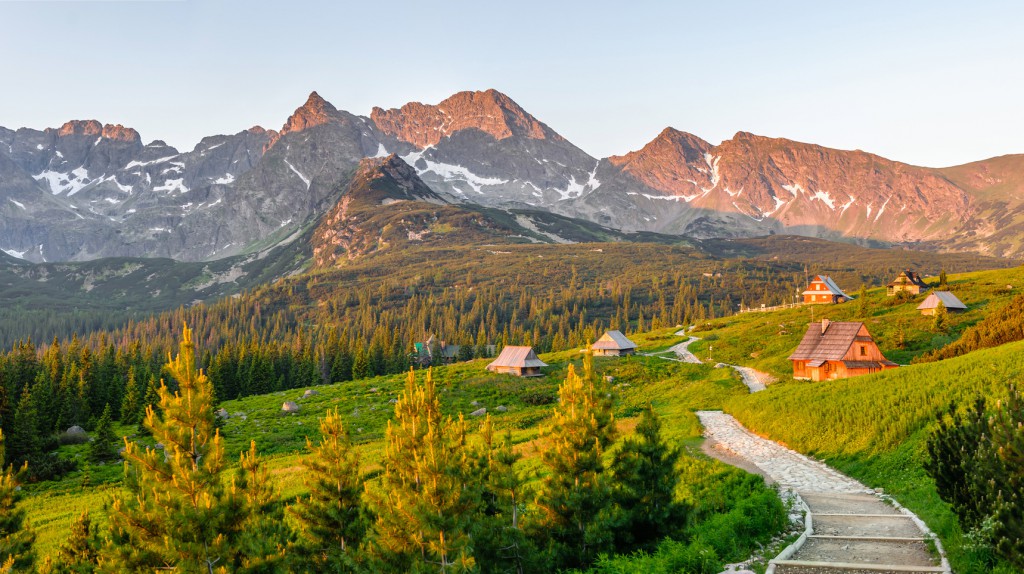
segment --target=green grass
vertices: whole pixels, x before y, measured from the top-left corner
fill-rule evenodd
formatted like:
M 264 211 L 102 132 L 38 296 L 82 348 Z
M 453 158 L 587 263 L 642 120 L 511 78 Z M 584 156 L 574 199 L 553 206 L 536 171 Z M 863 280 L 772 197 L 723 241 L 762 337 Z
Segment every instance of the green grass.
M 940 362 L 920 364 L 855 378 L 817 383 L 801 382 L 779 383 L 760 393 L 731 398 L 724 409 L 756 432 L 782 442 L 794 449 L 816 457 L 872 487 L 883 488 L 919 516 L 941 537 L 955 570 L 962 573 L 986 572 L 964 548 L 963 535 L 950 508 L 939 499 L 933 482 L 922 467 L 926 458 L 925 441 L 937 417 L 951 401 L 964 406 L 977 394 L 996 400 L 1006 396 L 1008 382 L 1024 378 L 1024 342 L 1018 342 Z

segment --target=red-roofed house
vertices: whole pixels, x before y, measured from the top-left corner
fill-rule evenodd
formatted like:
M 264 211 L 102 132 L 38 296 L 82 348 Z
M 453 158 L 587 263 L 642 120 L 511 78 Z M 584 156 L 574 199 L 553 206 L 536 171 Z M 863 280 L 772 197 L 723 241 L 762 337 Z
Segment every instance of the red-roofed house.
M 824 318 L 820 324 L 812 322 L 798 347 L 789 358 L 793 365 L 793 378 L 818 381 L 851 377 L 898 367 L 896 363 L 886 359 L 878 348 L 864 324 L 860 322 L 832 322 Z
M 843 303 L 853 298 L 843 292 L 829 276 L 825 275 L 816 275 L 806 290 L 802 294 L 804 304 L 826 304 Z

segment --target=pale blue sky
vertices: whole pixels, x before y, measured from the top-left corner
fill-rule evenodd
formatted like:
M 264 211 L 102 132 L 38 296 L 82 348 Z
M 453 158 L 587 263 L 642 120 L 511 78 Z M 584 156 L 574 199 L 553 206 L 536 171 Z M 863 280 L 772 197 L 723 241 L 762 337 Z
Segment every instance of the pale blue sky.
M 740 130 L 848 149 L 863 149 L 897 160 L 929 166 L 951 165 L 1008 153 L 1024 153 L 1024 4 L 1012 2 L 831 2 L 706 2 L 430 1 L 355 2 L 186 0 L 174 2 L 0 0 L 0 79 L 0 126 L 41 128 L 85 118 L 133 126 L 147 142 L 156 138 L 188 150 L 204 135 L 236 132 L 255 124 L 277 129 L 313 89 L 340 108 L 366 116 L 374 104 L 390 108 L 412 100 L 433 104 L 459 90 L 496 88 L 592 155 L 602 157 L 639 148 L 668 125 L 717 143 Z

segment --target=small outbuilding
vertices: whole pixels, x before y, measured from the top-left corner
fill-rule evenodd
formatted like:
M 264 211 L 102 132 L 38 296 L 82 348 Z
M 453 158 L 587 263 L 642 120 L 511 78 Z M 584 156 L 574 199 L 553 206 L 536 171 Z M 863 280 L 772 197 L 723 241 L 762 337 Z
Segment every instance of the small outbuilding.
M 820 381 L 824 380 L 846 378 L 898 367 L 896 363 L 888 360 L 884 357 L 863 322 L 832 322 L 824 318 L 820 324 L 812 322 L 798 347 L 789 358 L 793 365 L 793 379 Z
M 510 374 L 523 377 L 543 376 L 540 369 L 549 365 L 539 359 L 531 346 L 505 346 L 494 361 L 487 365 L 486 369 L 492 372 Z
M 833 279 L 827 275 L 816 275 L 811 282 L 806 290 L 802 294 L 804 304 L 833 304 L 842 303 L 853 299 L 840 289 Z
M 928 296 L 917 308 L 924 315 L 934 315 L 940 301 L 942 302 L 948 312 L 964 312 L 968 307 L 962 302 L 952 293 L 948 291 L 932 291 Z
M 600 337 L 595 343 L 590 346 L 595 356 L 615 356 L 632 355 L 636 352 L 637 345 L 618 330 L 610 330 Z
M 887 296 L 894 296 L 902 292 L 916 295 L 920 294 L 923 289 L 927 289 L 928 285 L 924 282 L 919 273 L 909 270 L 905 270 L 898 275 L 893 281 L 887 284 Z

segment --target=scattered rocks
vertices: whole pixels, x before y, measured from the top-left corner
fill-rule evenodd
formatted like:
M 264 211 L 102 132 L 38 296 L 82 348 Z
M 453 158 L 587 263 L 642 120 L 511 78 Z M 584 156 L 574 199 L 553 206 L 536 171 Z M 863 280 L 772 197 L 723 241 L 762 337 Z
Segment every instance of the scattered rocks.
M 293 401 L 287 401 L 282 404 L 282 409 L 281 407 L 282 412 L 289 413 L 298 413 L 300 409 L 299 405 Z
M 470 413 L 470 416 L 477 417 L 483 416 L 486 414 L 487 410 L 486 408 L 481 408 L 479 409 L 474 411 Z

